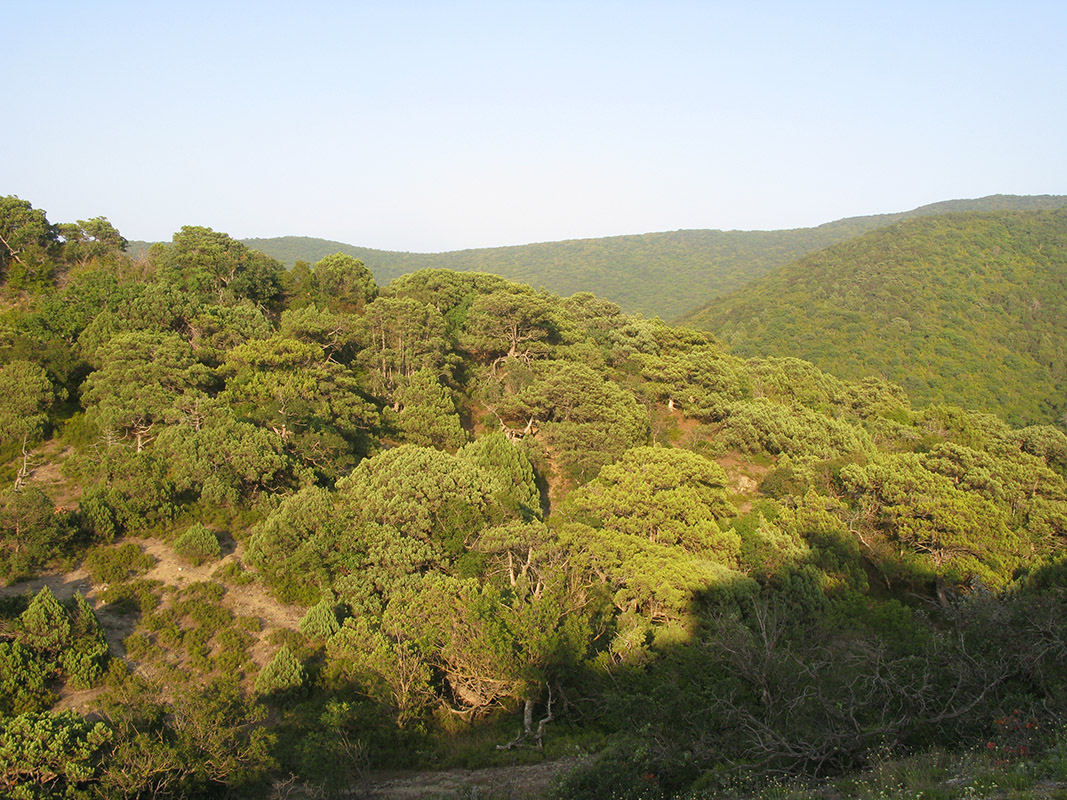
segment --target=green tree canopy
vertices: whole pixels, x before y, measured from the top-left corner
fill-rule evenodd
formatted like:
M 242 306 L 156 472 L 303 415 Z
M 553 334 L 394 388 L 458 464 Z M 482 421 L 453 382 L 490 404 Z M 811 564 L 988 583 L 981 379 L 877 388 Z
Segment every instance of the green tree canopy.
M 75 532 L 70 515 L 58 510 L 49 496 L 35 484 L 30 483 L 17 490 L 9 489 L 0 495 L 0 574 L 9 577 L 22 577 L 32 575 L 45 564 L 64 553 L 73 539 Z
M 348 367 L 330 360 L 320 345 L 276 335 L 268 339 L 248 341 L 229 352 L 220 371 L 228 380 L 222 398 L 233 405 L 240 414 L 272 431 L 308 465 L 329 478 L 345 469 L 364 446 L 363 439 L 378 422 L 378 412 L 361 396 L 359 379 Z
M 205 364 L 216 367 L 223 361 L 228 351 L 250 340 L 269 338 L 273 332 L 273 327 L 261 308 L 250 301 L 244 300 L 233 304 L 200 306 L 194 310 L 186 324 L 190 342 L 198 359 Z
M 124 253 L 128 242 L 107 219 L 101 216 L 86 220 L 80 220 L 75 223 L 65 223 L 57 226 L 58 231 L 63 240 L 62 254 L 65 261 L 72 264 L 84 265 L 90 261 Z
M 397 426 L 406 442 L 445 450 L 454 451 L 467 442 L 468 436 L 457 413 L 455 400 L 450 390 L 442 384 L 432 370 L 422 369 L 407 378 L 394 394 Z
M 899 552 L 905 578 L 922 581 L 939 576 L 956 585 L 964 585 L 974 577 L 992 586 L 1004 585 L 1019 564 L 1025 545 L 1010 527 L 1005 511 L 976 491 L 967 491 L 949 477 L 928 471 L 917 455 L 906 453 L 883 457 L 865 466 L 849 465 L 842 469 L 841 478 L 845 486 L 860 501 L 869 545 L 881 554 L 888 567 L 893 563 L 892 552 Z
M 448 360 L 449 345 L 445 335 L 445 322 L 440 313 L 431 306 L 410 298 L 380 297 L 368 306 L 362 320 L 361 342 L 364 348 L 359 357 L 359 363 L 366 368 L 372 391 L 384 400 L 395 404 L 394 393 L 401 384 L 421 370 L 428 370 L 435 375 L 444 376 L 449 373 Z
M 15 445 L 22 455 L 22 463 L 16 478 L 15 487 L 20 488 L 29 473 L 29 451 L 43 436 L 48 420 L 47 413 L 55 399 L 54 388 L 44 369 L 28 361 L 16 360 L 3 365 L 0 369 L 0 446 Z
M 0 275 L 8 287 L 18 290 L 39 290 L 51 286 L 58 250 L 58 233 L 56 227 L 48 221 L 44 211 L 34 208 L 30 203 L 15 196 L 0 197 Z
M 311 605 L 318 599 L 320 591 L 332 582 L 337 543 L 341 541 L 347 522 L 335 510 L 332 496 L 326 490 L 313 486 L 304 488 L 287 498 L 262 522 L 253 528 L 247 547 L 247 559 L 264 577 L 271 591 L 284 602 L 295 602 Z
M 206 227 L 185 226 L 172 237 L 172 244 L 155 244 L 148 253 L 162 275 L 193 292 L 221 303 L 230 303 L 242 298 L 269 305 L 280 297 L 283 266 L 272 258 L 241 243 L 225 234 Z
M 547 354 L 550 345 L 558 343 L 562 315 L 558 299 L 545 293 L 538 293 L 528 287 L 513 285 L 475 297 L 467 313 L 462 340 L 463 345 L 485 362 L 508 358 L 522 358 L 526 360 Z
M 184 418 L 182 423 L 163 430 L 154 447 L 167 464 L 169 474 L 178 491 L 196 491 L 203 501 L 216 505 L 232 506 L 253 504 L 262 492 L 275 490 L 294 484 L 299 470 L 278 436 L 258 426 L 236 419 L 230 410 L 213 401 L 204 402 L 196 409 L 186 407 L 179 399 L 178 411 Z
M 734 515 L 735 511 L 727 499 L 725 472 L 718 464 L 689 451 L 663 448 L 639 447 L 626 452 L 618 462 L 605 466 L 594 481 L 570 494 L 568 503 L 581 518 L 596 520 L 603 528 L 645 538 L 652 542 L 678 546 L 693 553 L 711 555 L 727 566 L 736 566 L 741 540 L 732 530 L 719 528 L 717 521 Z
M 99 350 L 97 357 L 99 368 L 87 378 L 82 398 L 87 409 L 110 440 L 127 435 L 133 436 L 139 453 L 153 436 L 154 428 L 167 419 L 180 396 L 203 385 L 207 377 L 207 370 L 195 360 L 190 345 L 175 333 L 134 332 L 117 335 Z
M 534 469 L 525 445 L 520 441 L 511 441 L 503 432 L 493 432 L 484 435 L 462 448 L 458 454 L 486 473 L 492 481 L 494 490 L 504 507 L 513 509 L 516 516 L 526 519 L 541 518 L 541 498 Z
M 647 410 L 637 402 L 633 395 L 584 364 L 568 362 L 542 362 L 535 371 L 536 379 L 513 397 L 503 399 L 496 411 L 509 428 L 517 430 L 538 426 L 538 435 L 555 454 L 556 464 L 564 478 L 581 482 L 592 478 L 602 466 L 619 458 L 626 449 L 646 443 L 650 433 Z
M 457 272 L 446 269 L 420 269 L 395 279 L 385 291 L 388 296 L 412 299 L 431 306 L 446 319 L 450 335 L 454 335 L 464 323 L 472 302 L 479 296 L 516 285 L 496 275 L 476 272 Z
M 317 298 L 321 299 L 330 309 L 348 312 L 359 312 L 377 296 L 378 288 L 371 273 L 360 260 L 342 253 L 335 253 L 319 260 L 311 267 L 311 277 Z
M 440 543 L 453 555 L 462 552 L 468 539 L 500 511 L 492 497 L 492 480 L 467 460 L 431 448 L 403 445 L 365 460 L 347 477 L 337 483 L 337 487 L 343 505 L 368 522 L 378 522 L 393 526 L 409 536 Z

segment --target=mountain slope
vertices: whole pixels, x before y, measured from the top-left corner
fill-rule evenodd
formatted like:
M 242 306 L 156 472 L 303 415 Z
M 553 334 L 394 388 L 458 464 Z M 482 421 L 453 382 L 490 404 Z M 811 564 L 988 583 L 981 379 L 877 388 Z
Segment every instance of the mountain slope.
M 1055 208 L 1067 205 L 1067 197 L 994 195 L 984 198 L 941 202 L 901 213 L 847 218 L 812 228 L 770 231 L 687 230 L 426 254 L 383 251 L 306 237 L 285 237 L 242 241 L 288 264 L 301 260 L 312 263 L 330 253 L 345 252 L 363 260 L 382 286 L 402 274 L 429 267 L 488 272 L 566 296 L 583 290 L 619 303 L 626 311 L 673 320 L 696 307 L 810 253 L 906 218 L 967 211 Z
M 0 792 L 15 796 L 88 798 L 338 796 L 367 784 L 367 770 L 521 764 L 530 745 L 548 760 L 593 752 L 553 786 L 554 798 L 711 798 L 771 775 L 805 780 L 790 797 L 827 784 L 879 794 L 837 775 L 856 768 L 888 776 L 884 755 L 932 742 L 967 761 L 959 792 L 976 786 L 975 750 L 1016 763 L 1027 783 L 1064 775 L 1067 652 L 1067 435 L 1047 425 L 1013 429 L 996 417 L 947 406 L 913 408 L 898 387 L 876 379 L 845 382 L 795 358 L 736 358 L 710 334 L 625 314 L 590 294 L 563 298 L 485 275 L 426 270 L 369 293 L 364 269 L 329 261 L 295 274 L 282 293 L 282 265 L 208 229 L 189 227 L 139 265 L 113 239 L 84 263 L 77 248 L 43 248 L 38 292 L 8 285 L 0 339 L 0 582 L 64 572 L 34 594 L 0 588 Z M 1063 264 L 1063 212 L 922 219 L 871 235 L 878 246 L 843 245 L 837 292 L 904 306 L 898 286 L 915 286 L 879 260 L 916 262 L 913 270 L 936 279 L 921 311 L 977 294 L 985 306 L 1049 308 L 1063 284 L 1020 279 Z M 474 790 L 468 785 L 411 784 L 415 795 Z M 958 281 L 933 255 L 976 265 Z M 531 795 L 531 784 L 508 777 L 509 794 Z M 1031 313 L 1034 331 L 1064 327 Z M 982 294 L 999 271 L 1017 275 Z
M 803 358 L 840 377 L 855 378 L 874 373 L 903 385 L 916 402 L 948 402 L 1001 413 L 1014 422 L 1062 422 L 1067 406 L 1067 209 L 1049 211 L 970 213 L 909 219 L 813 254 L 691 314 L 686 322 L 717 333 L 738 355 L 779 354 Z

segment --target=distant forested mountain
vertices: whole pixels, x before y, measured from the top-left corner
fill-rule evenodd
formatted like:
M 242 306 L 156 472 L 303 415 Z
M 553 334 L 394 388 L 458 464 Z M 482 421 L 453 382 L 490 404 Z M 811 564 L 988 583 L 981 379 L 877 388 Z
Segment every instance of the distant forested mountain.
M 904 386 L 916 403 L 947 402 L 1000 413 L 1015 422 L 1063 422 L 1067 404 L 1067 209 L 1047 211 L 967 213 L 910 219 L 820 251 L 718 300 L 688 318 L 688 324 L 716 332 L 739 356 L 786 355 L 802 358 L 845 379 L 875 374 Z
M 362 260 L 382 285 L 403 274 L 425 268 L 487 272 L 564 295 L 586 290 L 620 304 L 626 311 L 673 320 L 709 300 L 731 292 L 749 282 L 810 253 L 906 218 L 959 212 L 1056 208 L 1067 204 L 1067 197 L 995 195 L 978 199 L 945 201 L 900 213 L 847 218 L 812 228 L 771 231 L 686 230 L 426 254 L 375 250 L 327 240 L 292 236 L 241 241 L 291 266 L 298 260 L 313 263 L 331 253 L 342 252 Z

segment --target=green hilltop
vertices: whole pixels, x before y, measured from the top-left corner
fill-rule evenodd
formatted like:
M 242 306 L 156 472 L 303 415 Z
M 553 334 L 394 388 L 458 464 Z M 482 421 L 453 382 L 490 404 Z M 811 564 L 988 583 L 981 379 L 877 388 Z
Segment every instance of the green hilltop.
M 1056 208 L 1067 204 L 1067 197 L 995 195 L 977 199 L 944 201 L 899 213 L 847 218 L 811 228 L 769 231 L 684 230 L 426 254 L 376 250 L 328 240 L 294 236 L 241 240 L 246 244 L 290 265 L 299 260 L 310 263 L 340 251 L 363 261 L 382 285 L 401 275 L 425 268 L 486 272 L 564 295 L 586 290 L 620 304 L 628 312 L 674 320 L 707 301 L 726 294 L 805 255 L 906 218 L 959 212 Z
M 789 355 L 810 361 L 822 369 L 852 380 L 872 373 L 902 385 L 917 403 L 947 402 L 999 413 L 1014 422 L 1062 422 L 1067 402 L 1067 210 L 952 214 L 906 220 L 814 253 L 715 302 L 688 317 L 687 324 L 713 331 L 739 356 Z

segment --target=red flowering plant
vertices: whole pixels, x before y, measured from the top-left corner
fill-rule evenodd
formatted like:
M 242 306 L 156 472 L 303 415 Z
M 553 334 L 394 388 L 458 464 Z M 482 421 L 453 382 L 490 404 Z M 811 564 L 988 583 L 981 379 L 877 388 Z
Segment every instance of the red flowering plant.
M 1008 764 L 1028 760 L 1035 754 L 1045 749 L 1048 737 L 1044 728 L 1035 718 L 1024 715 L 1022 711 L 1016 709 L 1010 713 L 1000 716 L 993 720 L 995 731 L 992 739 L 986 743 L 985 748 L 993 758 L 995 764 Z

